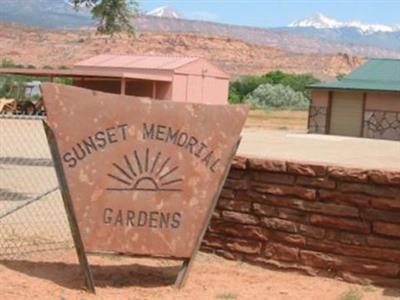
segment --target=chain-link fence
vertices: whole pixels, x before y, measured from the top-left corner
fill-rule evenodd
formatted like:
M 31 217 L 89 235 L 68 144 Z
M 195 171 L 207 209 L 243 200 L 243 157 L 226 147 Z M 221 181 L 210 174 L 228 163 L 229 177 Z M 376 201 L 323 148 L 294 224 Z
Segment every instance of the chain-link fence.
M 65 211 L 59 189 L 56 176 L 42 123 L 43 117 L 32 116 L 0 115 L 0 258 L 13 258 L 33 252 L 58 249 L 72 246 L 72 240 Z

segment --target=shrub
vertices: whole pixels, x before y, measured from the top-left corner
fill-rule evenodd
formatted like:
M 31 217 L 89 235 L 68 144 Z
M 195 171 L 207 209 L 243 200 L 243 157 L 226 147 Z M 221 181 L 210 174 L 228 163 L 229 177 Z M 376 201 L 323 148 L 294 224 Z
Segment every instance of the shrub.
M 233 89 L 230 89 L 229 92 L 229 103 L 234 104 L 238 104 L 243 102 L 242 98 L 241 97 L 237 91 Z
M 245 102 L 249 104 L 254 108 L 271 109 L 283 109 L 300 110 L 304 110 L 308 108 L 309 102 L 307 98 L 303 93 L 294 91 L 291 87 L 285 86 L 281 84 L 273 85 L 267 83 L 261 85 L 257 88 L 249 95 L 245 98 Z
M 73 83 L 73 78 L 67 77 L 57 77 L 59 78 L 54 78 L 54 82 L 59 84 L 72 85 Z
M 14 68 L 16 65 L 13 60 L 7 58 L 3 58 L 1 62 L 1 67 L 4 68 Z
M 245 76 L 235 81 L 230 84 L 230 96 L 229 98 L 231 103 L 242 103 L 247 95 L 256 89 L 259 85 L 267 82 L 268 81 L 264 78 L 260 76 Z M 230 97 L 233 96 L 233 98 Z
M 230 103 L 242 103 L 246 97 L 261 85 L 268 83 L 274 85 L 281 84 L 281 85 L 290 87 L 294 91 L 303 93 L 308 99 L 310 95 L 306 89 L 307 85 L 320 82 L 320 80 L 309 74 L 293 74 L 285 73 L 281 71 L 273 71 L 261 76 L 247 76 L 231 82 L 230 87 L 229 99 Z
M 6 97 L 9 96 L 10 91 L 13 84 L 13 81 L 11 77 L 9 76 L 1 76 L 0 79 L 0 98 Z
M 346 75 L 342 73 L 339 73 L 336 77 L 337 80 L 339 81 L 343 79 Z
M 310 74 L 290 74 L 284 73 L 280 71 L 273 71 L 262 76 L 269 81 L 268 83 L 276 84 L 280 84 L 291 87 L 295 91 L 306 93 L 306 86 L 310 84 L 318 83 L 321 81 Z

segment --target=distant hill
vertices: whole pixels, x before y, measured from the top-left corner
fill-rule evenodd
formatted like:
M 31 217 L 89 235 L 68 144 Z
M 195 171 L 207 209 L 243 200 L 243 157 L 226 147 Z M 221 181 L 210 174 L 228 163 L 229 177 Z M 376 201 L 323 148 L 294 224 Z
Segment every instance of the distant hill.
M 307 36 L 320 38 L 343 43 L 350 43 L 360 45 L 374 45 L 379 47 L 396 51 L 400 51 L 400 23 L 395 25 L 369 24 L 356 21 L 344 22 L 331 18 L 323 14 L 320 13 L 305 19 L 294 22 L 287 27 L 279 28 L 281 30 Z
M 70 28 L 78 28 L 90 26 L 94 24 L 91 18 L 90 12 L 85 8 L 83 8 L 78 11 L 74 10 L 66 1 L 62 0 L 0 0 L 0 21 L 12 22 L 27 25 L 52 29 Z
M 250 43 L 265 46 L 271 46 L 298 53 L 344 53 L 366 57 L 400 57 L 400 33 L 395 26 L 391 27 L 373 24 L 343 23 L 320 14 L 310 18 L 292 23 L 291 26 L 280 28 L 261 28 L 223 24 L 219 23 L 186 19 L 172 8 L 163 6 L 154 9 L 144 14 L 135 21 L 137 29 L 142 32 L 176 32 L 199 33 L 238 39 Z M 50 29 L 76 29 L 94 26 L 90 13 L 85 7 L 76 12 L 66 0 L 0 0 L 0 21 L 11 22 Z
M 394 32 L 378 32 L 371 34 L 364 34 L 354 27 L 346 27 L 334 29 L 326 28 L 322 28 L 320 29 L 312 27 L 285 27 L 277 29 L 281 31 L 295 34 L 299 34 L 305 37 L 317 38 L 347 45 L 351 45 L 354 47 L 371 47 L 389 51 L 387 56 L 396 56 L 397 58 L 400 51 L 400 31 Z M 383 52 L 378 51 L 375 55 L 372 52 L 370 56 L 378 56 L 382 53 L 382 56 L 386 56 Z M 390 54 L 394 52 L 397 53 Z
M 353 29 L 357 31 L 363 35 L 369 35 L 377 33 L 391 33 L 400 31 L 400 19 L 398 24 L 392 25 L 364 23 L 359 21 L 350 21 L 346 22 L 335 19 L 328 16 L 322 13 L 317 13 L 310 17 L 300 20 L 294 22 L 288 25 L 291 27 L 297 27 L 321 29 L 336 29 L 349 28 Z
M 160 6 L 162 7 L 158 7 L 150 11 L 145 13 L 145 15 L 150 16 L 163 17 L 176 18 L 176 19 L 180 18 L 184 18 L 184 16 L 171 8 L 167 6 Z
M 136 20 L 136 25 L 138 29 L 142 31 L 159 32 L 179 32 L 202 33 L 219 36 L 223 36 L 238 39 L 254 44 L 272 46 L 299 53 L 347 53 L 360 56 L 369 57 L 400 57 L 400 47 L 399 51 L 386 49 L 374 46 L 351 43 L 346 43 L 330 40 L 321 33 L 321 37 L 312 36 L 312 34 L 306 34 L 308 29 L 291 27 L 285 28 L 271 29 L 223 24 L 214 22 L 169 18 L 164 18 L 149 16 L 142 16 Z
M 293 53 L 281 49 L 247 43 L 237 39 L 218 37 L 211 35 L 184 33 L 141 33 L 133 39 L 127 35 L 120 35 L 112 37 L 96 34 L 93 29 L 77 30 L 55 30 L 39 29 L 26 26 L 0 22 L 0 59 L 10 59 L 19 64 L 30 65 L 41 67 L 48 65 L 57 68 L 61 66 L 70 66 L 76 62 L 100 54 L 114 54 L 125 55 L 129 54 L 146 55 L 195 56 L 206 58 L 219 66 L 233 77 L 244 75 L 261 75 L 276 70 L 292 73 L 309 73 L 324 80 L 332 80 L 339 74 L 346 74 L 363 63 L 363 59 L 345 54 L 311 54 Z

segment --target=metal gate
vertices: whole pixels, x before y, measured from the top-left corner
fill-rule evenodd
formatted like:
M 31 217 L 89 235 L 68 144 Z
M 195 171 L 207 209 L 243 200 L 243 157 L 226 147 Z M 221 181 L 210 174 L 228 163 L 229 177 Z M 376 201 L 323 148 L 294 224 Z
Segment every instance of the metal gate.
M 42 123 L 43 117 L 35 116 L 0 115 L 0 259 L 7 258 L 13 258 L 33 252 L 58 249 L 72 246 L 72 240 L 63 203 L 59 190 L 56 176 Z

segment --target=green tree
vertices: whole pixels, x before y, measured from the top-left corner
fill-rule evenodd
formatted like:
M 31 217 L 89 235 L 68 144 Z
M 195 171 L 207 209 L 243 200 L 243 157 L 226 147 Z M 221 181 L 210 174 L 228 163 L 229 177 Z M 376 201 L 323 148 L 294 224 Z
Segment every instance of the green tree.
M 342 73 L 339 73 L 336 77 L 337 80 L 339 81 L 343 79 L 346 75 Z
M 234 104 L 238 104 L 243 102 L 242 98 L 236 90 L 232 88 L 229 89 L 229 94 L 228 99 L 229 97 L 229 103 Z
M 242 103 L 244 99 L 247 95 L 253 91 L 260 85 L 267 82 L 268 81 L 264 78 L 260 76 L 245 76 L 231 83 L 230 88 L 229 98 L 232 104 L 233 103 Z
M 8 76 L 0 76 L 0 98 L 7 97 L 9 96 L 11 88 L 13 84 L 13 79 Z
M 289 74 L 287 74 L 281 71 L 272 71 L 262 76 L 266 81 L 267 82 L 273 84 L 278 84 L 282 83 L 283 80 L 289 76 L 291 75 Z
M 134 0 L 70 0 L 70 3 L 78 10 L 82 5 L 91 8 L 92 17 L 99 22 L 98 23 L 97 29 L 99 33 L 108 34 L 112 35 L 121 32 L 126 32 L 134 36 L 135 31 L 131 21 L 138 15 L 138 2 Z
M 280 84 L 291 87 L 295 91 L 301 92 L 306 94 L 306 86 L 310 84 L 318 83 L 321 81 L 310 74 L 290 74 L 279 71 L 274 71 L 264 75 L 263 77 L 266 78 L 268 83 L 275 84 Z
M 285 73 L 281 71 L 273 71 L 261 76 L 249 76 L 243 77 L 237 80 L 232 82 L 230 86 L 229 101 L 232 103 L 242 103 L 248 95 L 258 88 L 259 86 L 267 83 L 273 85 L 281 84 L 282 85 L 288 87 L 297 92 L 301 92 L 304 96 L 308 98 L 310 97 L 309 93 L 306 88 L 307 85 L 320 82 L 320 80 L 309 74 L 293 74 Z

